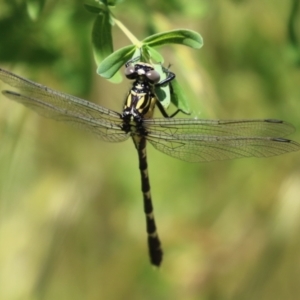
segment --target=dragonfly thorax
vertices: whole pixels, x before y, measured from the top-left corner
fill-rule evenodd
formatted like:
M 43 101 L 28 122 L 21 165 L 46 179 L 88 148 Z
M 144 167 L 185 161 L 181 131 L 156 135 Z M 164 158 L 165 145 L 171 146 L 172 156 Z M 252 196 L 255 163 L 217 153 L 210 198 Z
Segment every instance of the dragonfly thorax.
M 157 98 L 152 89 L 140 89 L 132 88 L 129 92 L 125 100 L 125 103 L 123 111 L 123 116 L 131 117 L 132 120 L 136 120 L 138 121 L 141 119 L 147 119 L 152 118 L 154 111 L 155 105 L 157 101 Z
M 145 63 L 128 64 L 125 70 L 125 74 L 127 78 L 134 81 L 130 90 L 126 98 L 123 113 L 123 118 L 133 121 L 139 122 L 143 119 L 148 119 L 153 117 L 154 109 L 157 99 L 154 91 L 156 83 L 160 81 L 160 76 L 158 72 L 149 64 Z

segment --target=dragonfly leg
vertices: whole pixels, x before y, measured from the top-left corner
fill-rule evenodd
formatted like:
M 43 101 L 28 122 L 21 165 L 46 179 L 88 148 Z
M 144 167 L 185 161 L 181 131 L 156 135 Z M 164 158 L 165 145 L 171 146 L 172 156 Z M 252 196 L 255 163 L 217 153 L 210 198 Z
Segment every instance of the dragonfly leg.
M 135 57 L 129 60 L 125 63 L 125 66 L 126 68 L 136 62 L 140 60 L 141 56 L 136 56 L 138 57 Z
M 171 82 L 171 81 L 175 79 L 176 76 L 175 73 L 171 72 L 168 68 L 162 67 L 165 74 L 166 72 L 167 76 L 167 77 L 161 81 L 155 84 L 155 87 L 160 87 L 165 86 Z
M 184 113 L 185 114 L 189 114 L 185 112 L 180 109 L 178 109 L 173 113 L 170 115 L 168 115 L 168 114 L 163 106 L 160 102 L 159 99 L 156 103 L 156 104 L 158 107 L 160 111 L 164 118 L 172 118 L 178 114 L 180 112 Z

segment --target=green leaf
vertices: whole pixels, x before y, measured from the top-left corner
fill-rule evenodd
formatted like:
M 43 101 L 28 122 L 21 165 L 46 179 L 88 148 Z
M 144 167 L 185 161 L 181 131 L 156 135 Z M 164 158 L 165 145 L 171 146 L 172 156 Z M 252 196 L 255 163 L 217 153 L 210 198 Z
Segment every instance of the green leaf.
M 115 75 L 115 74 L 126 62 L 132 58 L 136 48 L 133 44 L 128 46 L 124 47 L 116 51 L 104 59 L 98 66 L 97 73 L 103 77 L 107 79 L 113 78 L 111 77 Z
M 144 47 L 146 48 L 146 50 L 149 54 L 149 56 L 157 62 L 163 63 L 164 61 L 164 60 L 161 54 L 153 48 L 148 46 Z
M 97 16 L 93 26 L 92 33 L 92 39 L 94 55 L 97 64 L 101 63 L 103 60 L 113 52 L 113 47 L 111 30 L 110 17 L 109 11 L 101 11 Z
M 186 114 L 190 114 L 190 108 L 188 104 L 188 101 L 183 90 L 180 86 L 175 78 L 170 84 L 171 96 L 171 102 L 179 109 L 184 113 Z
M 152 35 L 148 37 L 142 41 L 143 43 L 149 45 L 147 46 L 155 47 L 160 46 L 166 44 L 180 44 L 188 46 L 196 49 L 201 48 L 203 44 L 203 40 L 200 34 L 197 33 L 197 32 L 185 29 L 176 29 L 178 30 L 174 30 L 160 33 Z
M 167 109 L 169 106 L 171 102 L 170 88 L 169 84 L 166 84 L 166 86 L 159 87 L 155 87 L 155 93 L 158 99 L 165 109 Z M 163 70 L 163 68 L 161 64 L 153 64 L 154 69 L 160 74 L 160 81 L 164 80 L 167 76 L 167 75 Z
M 185 95 L 183 91 L 175 78 L 170 83 L 165 86 L 161 87 L 156 87 L 155 90 L 155 95 L 156 93 L 158 99 L 165 109 L 167 109 L 171 103 L 185 114 L 189 114 L 190 113 L 190 109 Z M 159 72 L 161 76 L 160 81 L 164 80 L 167 76 L 167 73 L 163 70 L 163 66 L 160 64 L 155 64 L 154 66 L 155 70 Z
M 37 20 L 44 6 L 45 2 L 45 0 L 27 0 L 26 4 L 27 6 L 27 10 L 29 15 L 32 20 Z
M 108 79 L 110 82 L 117 84 L 117 83 L 121 83 L 123 78 L 121 74 L 119 73 L 121 72 L 116 72 L 112 77 Z
M 99 2 L 100 6 L 102 4 L 106 6 L 108 5 L 108 0 L 96 0 L 94 1 Z
M 117 4 L 122 2 L 124 0 L 107 0 L 109 6 L 115 6 Z
M 104 5 L 98 4 L 96 3 L 98 2 L 93 1 L 93 3 L 84 3 L 84 6 L 87 11 L 91 13 L 98 14 L 101 12 L 102 12 L 106 11 L 106 7 Z

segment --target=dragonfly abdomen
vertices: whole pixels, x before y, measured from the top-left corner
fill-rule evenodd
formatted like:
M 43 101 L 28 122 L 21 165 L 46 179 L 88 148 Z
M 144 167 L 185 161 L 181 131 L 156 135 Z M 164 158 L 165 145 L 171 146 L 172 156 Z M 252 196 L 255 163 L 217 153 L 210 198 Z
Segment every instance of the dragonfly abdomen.
M 139 167 L 141 176 L 142 190 L 143 196 L 144 210 L 146 218 L 146 226 L 148 237 L 148 243 L 149 253 L 150 259 L 152 264 L 158 266 L 160 265 L 163 257 L 163 253 L 160 240 L 158 236 L 155 220 L 153 212 L 153 207 L 150 189 L 150 183 L 148 174 L 148 170 L 146 150 L 146 139 L 142 136 L 137 143 L 137 138 L 133 138 L 138 152 L 139 160 Z

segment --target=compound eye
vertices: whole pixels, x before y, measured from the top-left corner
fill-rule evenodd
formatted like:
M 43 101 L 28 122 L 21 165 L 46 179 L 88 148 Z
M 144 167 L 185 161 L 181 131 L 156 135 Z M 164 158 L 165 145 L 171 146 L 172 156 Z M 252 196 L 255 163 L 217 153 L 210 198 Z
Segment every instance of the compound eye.
M 131 79 L 135 79 L 137 75 L 135 69 L 134 65 L 129 65 L 129 66 L 125 68 L 124 75 L 125 73 L 126 78 Z
M 152 70 L 146 73 L 146 77 L 148 78 L 150 82 L 154 83 L 158 83 L 160 80 L 160 75 L 156 70 Z

